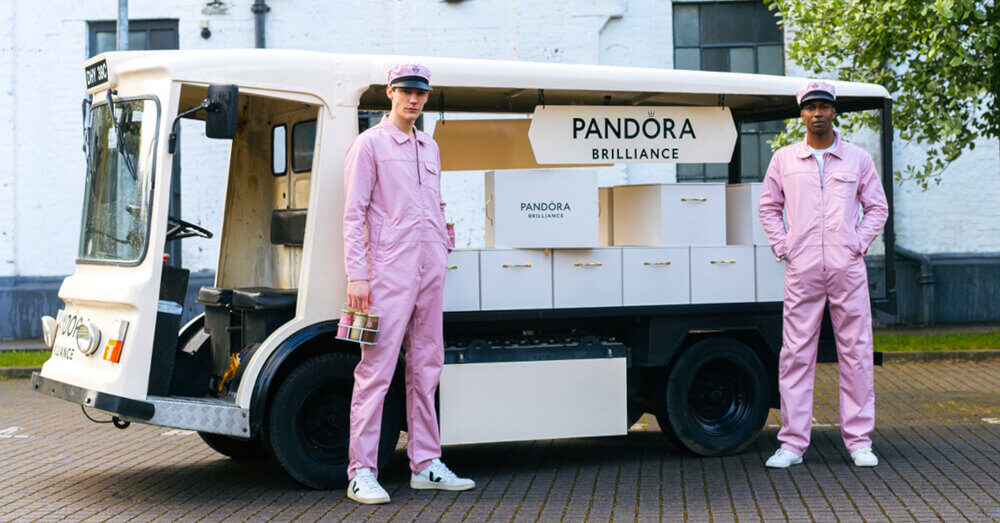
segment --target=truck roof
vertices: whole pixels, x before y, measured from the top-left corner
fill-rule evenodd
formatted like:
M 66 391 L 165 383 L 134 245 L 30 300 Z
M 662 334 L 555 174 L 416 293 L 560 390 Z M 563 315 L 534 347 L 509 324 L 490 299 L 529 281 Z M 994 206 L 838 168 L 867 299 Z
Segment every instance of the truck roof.
M 104 53 L 88 60 L 87 66 L 105 58 L 117 78 L 151 71 L 166 72 L 172 80 L 202 84 L 227 83 L 244 87 L 315 95 L 328 104 L 356 105 L 363 110 L 385 110 L 389 105 L 384 93 L 388 68 L 403 61 L 425 64 L 432 70 L 431 84 L 435 89 L 426 111 L 510 112 L 530 113 L 537 104 L 567 105 L 666 105 L 729 106 L 737 117 L 745 121 L 797 115 L 795 92 L 808 79 L 796 77 L 654 68 L 437 57 L 349 54 L 296 50 L 260 49 L 137 51 Z M 836 87 L 839 111 L 880 108 L 890 96 L 885 87 L 876 84 L 830 81 Z

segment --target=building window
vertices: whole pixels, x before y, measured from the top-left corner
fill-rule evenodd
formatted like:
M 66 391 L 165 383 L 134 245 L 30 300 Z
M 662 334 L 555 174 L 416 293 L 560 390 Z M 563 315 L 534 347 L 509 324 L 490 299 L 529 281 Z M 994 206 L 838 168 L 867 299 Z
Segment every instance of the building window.
M 674 59 L 675 69 L 682 69 L 784 75 L 783 34 L 776 16 L 761 1 L 737 1 L 733 2 L 692 3 L 675 2 L 673 8 Z M 784 129 L 783 120 L 740 125 L 741 171 L 743 181 L 762 180 L 771 156 L 771 150 L 767 142 Z M 728 164 L 678 164 L 678 181 L 728 181 Z
M 179 48 L 177 20 L 129 20 L 129 50 L 166 50 Z M 88 23 L 88 58 L 104 52 L 114 51 L 116 47 L 117 27 L 116 21 L 97 21 Z

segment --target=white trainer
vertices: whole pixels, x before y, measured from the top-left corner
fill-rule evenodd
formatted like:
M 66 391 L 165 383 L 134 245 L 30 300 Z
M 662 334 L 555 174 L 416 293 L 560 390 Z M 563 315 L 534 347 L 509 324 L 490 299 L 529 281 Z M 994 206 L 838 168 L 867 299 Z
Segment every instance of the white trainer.
M 366 504 L 382 504 L 391 502 L 388 494 L 381 486 L 374 475 L 371 469 L 367 467 L 355 469 L 355 476 L 349 483 L 347 490 L 347 497 L 359 503 Z
M 452 491 L 464 491 L 475 487 L 475 482 L 468 478 L 460 478 L 438 459 L 434 459 L 430 465 L 416 474 L 411 474 L 410 485 L 412 489 L 434 489 Z
M 773 468 L 787 468 L 793 465 L 802 463 L 802 457 L 790 451 L 783 448 L 779 448 L 766 462 L 766 467 Z
M 852 452 L 851 456 L 854 462 L 855 466 L 862 467 L 873 467 L 878 465 L 878 460 L 870 447 L 863 447 Z

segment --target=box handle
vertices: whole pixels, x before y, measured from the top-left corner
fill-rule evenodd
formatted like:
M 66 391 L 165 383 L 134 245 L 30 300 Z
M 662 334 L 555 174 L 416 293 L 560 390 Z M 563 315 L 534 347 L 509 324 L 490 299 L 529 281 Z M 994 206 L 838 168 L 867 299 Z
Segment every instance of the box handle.
M 447 266 L 448 271 L 449 270 L 453 270 L 458 269 L 458 267 L 457 265 L 453 265 L 451 266 Z
M 529 262 L 528 264 L 502 264 L 501 268 L 529 268 L 532 266 Z
M 775 261 L 779 263 L 781 263 L 784 261 L 780 258 L 775 258 Z
M 643 262 L 644 267 L 645 266 L 667 266 L 671 265 L 671 261 L 657 262 L 647 262 Z
M 703 198 L 680 198 L 680 201 L 685 202 L 706 202 L 708 198 L 701 197 Z
M 732 260 L 711 260 L 710 263 L 713 264 L 735 264 L 737 260 L 733 259 L 730 259 Z
M 493 201 L 493 195 L 490 195 L 489 199 L 488 199 L 484 205 L 484 213 L 487 220 L 489 220 L 490 224 L 494 224 L 494 219 L 490 217 L 488 211 L 490 203 Z
M 604 264 L 601 262 L 592 262 L 586 263 L 576 262 L 578 263 L 574 263 L 574 267 L 592 267 L 601 266 Z

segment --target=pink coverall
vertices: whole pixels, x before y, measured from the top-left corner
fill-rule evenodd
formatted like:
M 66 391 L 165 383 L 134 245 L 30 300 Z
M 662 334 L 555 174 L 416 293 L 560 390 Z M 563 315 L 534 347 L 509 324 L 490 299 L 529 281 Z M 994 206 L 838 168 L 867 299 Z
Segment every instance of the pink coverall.
M 812 418 L 814 375 L 820 329 L 825 303 L 829 302 L 838 353 L 841 434 L 848 451 L 871 446 L 869 435 L 874 427 L 873 344 L 867 274 L 862 255 L 883 227 L 888 217 L 887 203 L 880 179 L 869 154 L 859 147 L 844 142 L 837 136 L 835 146 L 825 154 L 821 178 L 817 162 L 805 142 L 782 147 L 773 155 L 762 186 L 759 203 L 759 216 L 775 255 L 786 260 L 783 335 L 783 344 L 779 358 L 779 384 L 782 425 L 778 437 L 782 447 L 801 456 L 809 446 Z M 859 203 L 863 206 L 864 214 L 859 224 Z M 782 219 L 783 208 L 787 222 L 787 231 Z
M 349 147 L 345 162 L 345 208 L 343 226 L 346 269 L 349 281 L 368 280 L 372 293 L 372 304 L 381 309 L 380 331 L 375 346 L 362 346 L 361 359 L 355 370 L 351 413 L 348 476 L 353 479 L 355 468 L 370 467 L 377 476 L 377 458 L 383 401 L 392 379 L 402 343 L 407 342 L 405 375 L 410 467 L 416 473 L 441 456 L 437 417 L 434 404 L 434 397 L 443 365 L 442 308 L 446 261 L 449 245 L 440 190 L 440 161 L 438 145 L 426 134 L 416 129 L 416 139 L 403 133 L 385 117 L 380 124 L 362 133 Z

